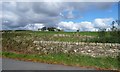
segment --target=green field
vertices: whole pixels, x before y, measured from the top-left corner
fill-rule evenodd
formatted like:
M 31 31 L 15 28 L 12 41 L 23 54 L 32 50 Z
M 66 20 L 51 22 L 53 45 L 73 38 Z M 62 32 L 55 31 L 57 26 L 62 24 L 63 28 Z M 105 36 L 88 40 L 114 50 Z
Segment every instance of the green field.
M 60 41 L 75 42 L 89 42 L 104 43 L 120 43 L 120 38 L 119 34 L 120 36 L 120 31 L 117 32 L 119 33 L 115 32 L 106 32 L 103 34 L 99 32 L 54 32 L 50 31 L 52 32 L 48 31 L 50 32 L 38 31 L 18 31 L 14 32 L 9 32 L 11 33 L 7 32 L 3 33 L 2 36 L 4 38 L 19 36 L 20 37 L 24 37 L 31 38 L 31 37 L 35 39 L 36 40 L 51 41 Z M 65 36 L 60 36 L 63 35 Z
M 2 37 L 6 39 L 6 38 L 11 37 L 20 36 L 21 37 L 25 36 L 29 38 L 30 37 L 32 37 L 36 39 L 36 40 L 51 41 L 67 41 L 72 42 L 70 41 L 74 42 L 78 41 L 76 42 L 80 41 L 79 42 L 81 41 L 85 41 L 91 38 L 87 36 L 96 37 L 97 36 L 97 32 L 78 32 L 80 33 L 74 32 L 43 32 L 33 31 L 35 32 L 29 31 L 19 31 L 17 32 L 8 33 L 4 33 L 3 32 Z M 54 36 L 56 35 L 67 35 L 65 36 Z
M 24 53 L 27 49 L 29 47 L 33 45 L 33 41 L 37 40 L 38 41 L 51 41 L 74 42 L 100 42 L 98 38 L 99 33 L 97 32 L 47 32 L 31 31 L 17 31 L 15 32 L 3 32 L 2 35 L 2 43 L 3 51 L 2 56 L 4 57 L 13 58 L 24 59 L 29 60 L 29 59 L 33 61 L 43 62 L 52 63 L 61 64 L 77 66 L 86 66 L 102 68 L 113 69 L 119 69 L 119 60 L 118 58 L 104 57 L 93 57 L 85 55 L 75 55 L 73 54 L 71 55 L 63 53 L 51 54 L 46 54 L 48 55 L 42 54 L 28 54 Z M 106 37 L 109 37 L 109 32 L 106 32 Z M 115 43 L 118 41 L 113 42 Z M 103 38 L 102 41 L 104 41 Z M 109 38 L 108 41 L 109 43 Z M 15 41 L 17 40 L 18 42 Z M 24 51 L 22 52 L 19 51 Z

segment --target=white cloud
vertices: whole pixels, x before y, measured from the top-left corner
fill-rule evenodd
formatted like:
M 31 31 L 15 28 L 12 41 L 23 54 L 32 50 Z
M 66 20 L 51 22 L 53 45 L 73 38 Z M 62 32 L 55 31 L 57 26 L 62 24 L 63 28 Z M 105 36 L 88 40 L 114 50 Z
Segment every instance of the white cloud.
M 58 28 L 62 29 L 66 31 L 71 30 L 69 31 L 74 31 L 78 30 L 83 31 L 98 31 L 100 27 L 101 28 L 107 28 L 105 29 L 110 30 L 111 25 L 110 27 L 111 22 L 115 19 L 111 18 L 97 18 L 93 20 L 93 22 L 84 21 L 82 22 L 78 22 L 76 23 L 71 21 L 67 22 L 62 22 L 58 23 Z
M 37 31 L 37 30 L 42 28 L 43 26 L 44 28 L 44 24 L 36 23 L 34 24 L 27 24 L 27 25 L 23 27 L 13 28 L 13 30 L 30 30 Z M 5 26 L 4 28 L 6 28 Z M 8 29 L 9 29 L 9 28 L 8 27 Z
M 96 18 L 94 21 L 95 27 L 100 28 L 109 28 L 110 26 L 110 25 L 114 19 L 112 18 Z
M 60 22 L 58 25 L 58 27 L 62 29 L 68 31 L 66 30 L 74 31 L 78 30 L 83 31 L 94 31 L 95 29 L 92 23 L 90 22 L 85 22 L 87 21 L 78 23 L 72 22 Z
M 92 29 L 93 28 L 93 24 L 90 22 L 84 21 L 86 22 L 83 22 L 79 23 L 81 27 L 81 28 L 88 29 Z
M 24 27 L 20 27 L 19 29 L 30 30 L 34 30 L 35 31 L 39 29 L 40 28 L 44 27 L 44 24 L 41 24 L 37 23 L 35 24 L 29 24 Z
M 74 31 L 79 29 L 79 25 L 75 24 L 77 23 L 71 22 L 61 22 L 57 24 L 59 25 L 57 26 L 61 29 L 66 30 L 73 30 Z

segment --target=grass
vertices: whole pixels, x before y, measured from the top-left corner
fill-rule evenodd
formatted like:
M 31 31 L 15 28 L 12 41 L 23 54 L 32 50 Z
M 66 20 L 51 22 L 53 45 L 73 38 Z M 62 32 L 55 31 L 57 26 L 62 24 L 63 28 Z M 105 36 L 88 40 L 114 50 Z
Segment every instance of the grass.
M 110 32 L 105 32 L 105 36 L 101 35 L 101 37 L 98 36 L 102 33 L 96 32 L 50 32 L 36 31 L 15 31 L 17 32 L 12 32 L 10 33 L 6 32 L 2 34 L 3 41 L 13 40 L 11 39 L 12 38 L 10 37 L 15 38 L 18 36 L 21 38 L 19 39 L 28 38 L 30 41 L 31 39 L 34 40 L 51 41 L 56 41 L 71 42 L 89 42 L 104 43 L 120 43 L 120 39 L 119 35 L 118 37 L 116 36 L 112 37 L 110 36 Z M 63 34 L 68 36 L 54 36 L 57 34 Z
M 97 36 L 97 33 L 99 32 L 58 32 L 48 31 L 50 32 L 44 31 L 16 31 L 16 33 L 25 33 L 23 34 L 28 33 L 32 33 L 34 35 L 46 35 L 47 33 L 47 35 L 60 34 L 65 34 L 72 35 L 77 33 L 81 35 L 86 35 L 93 36 Z M 15 33 L 15 32 L 14 31 L 14 33 Z
M 97 34 L 97 32 L 78 32 L 80 33 L 72 32 L 45 32 L 33 31 L 35 32 L 29 31 L 24 31 L 20 32 L 22 31 L 18 32 L 20 31 L 16 32 L 8 33 L 6 32 L 2 34 L 3 40 L 3 41 L 7 40 L 5 41 L 12 40 L 11 37 L 14 38 L 18 36 L 22 39 L 22 38 L 26 37 L 30 39 L 33 39 L 34 38 L 34 40 L 38 40 L 49 41 L 56 41 L 71 42 L 77 42 L 84 41 L 82 42 L 86 41 L 86 37 L 82 38 L 81 37 L 77 37 L 76 34 L 79 35 L 86 36 L 84 35 L 91 36 L 96 36 Z M 63 37 L 53 36 L 56 34 L 63 34 L 71 36 L 69 37 Z M 31 38 L 32 36 L 33 38 Z
M 84 36 L 84 35 L 91 36 L 96 36 L 97 38 L 98 33 L 96 32 L 77 32 L 79 33 L 73 32 L 47 32 L 31 31 L 19 31 L 21 32 L 17 31 L 19 32 L 6 33 L 6 32 L 2 34 L 2 39 L 3 37 L 2 42 L 3 50 L 5 49 L 4 53 L 3 51 L 2 54 L 2 56 L 10 58 L 14 58 L 23 59 L 29 60 L 29 59 L 34 61 L 41 62 L 53 63 L 69 65 L 78 66 L 92 66 L 100 68 L 107 68 L 116 69 L 120 67 L 118 64 L 120 63 L 117 58 L 105 57 L 97 57 L 95 58 L 90 56 L 84 55 L 71 55 L 62 53 L 56 54 L 41 55 L 35 54 L 18 54 L 10 52 L 6 52 L 6 50 L 7 48 L 7 51 L 15 49 L 17 51 L 21 49 L 19 48 L 23 49 L 24 52 L 26 50 L 23 48 L 27 48 L 29 44 L 29 46 L 31 46 L 33 42 L 31 42 L 37 40 L 54 41 L 67 41 L 72 42 L 85 41 L 78 38 L 73 36 L 73 35 L 78 34 Z M 70 37 L 51 37 L 55 34 L 66 34 L 72 36 Z M 96 39 L 91 39 L 90 42 L 94 42 L 97 41 L 98 43 L 98 39 L 94 40 Z M 21 41 L 17 43 L 15 40 L 17 40 L 16 39 Z M 19 43 L 22 42 L 26 44 Z M 110 33 L 106 34 L 109 35 L 109 34 Z M 84 39 L 83 37 L 82 39 Z M 101 40 L 103 40 L 102 38 Z
M 117 58 L 105 57 L 97 57 L 95 58 L 90 56 L 84 55 L 71 55 L 62 53 L 56 54 L 43 55 L 31 54 L 18 54 L 10 52 L 4 52 L 6 51 L 2 52 L 2 56 L 10 58 L 15 58 L 22 59 L 20 58 L 30 60 L 37 62 L 44 62 L 48 63 L 63 64 L 67 65 L 80 66 L 85 66 L 90 67 L 88 66 L 93 67 L 102 68 L 113 69 L 117 69 L 118 67 L 118 62 Z

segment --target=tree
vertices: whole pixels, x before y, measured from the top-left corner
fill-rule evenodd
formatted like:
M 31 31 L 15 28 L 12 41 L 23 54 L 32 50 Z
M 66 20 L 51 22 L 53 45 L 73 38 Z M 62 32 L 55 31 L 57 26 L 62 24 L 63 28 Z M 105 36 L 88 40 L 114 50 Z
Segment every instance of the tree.
M 111 38 L 113 42 L 119 42 L 120 44 L 120 28 L 119 30 L 120 26 L 120 21 L 118 20 L 112 22 L 112 26 L 110 34 Z M 116 23 L 117 27 L 115 25 Z
M 47 30 L 50 31 L 55 31 L 56 28 L 54 27 L 48 27 Z
M 112 26 L 111 30 L 113 31 L 116 30 L 115 23 L 115 21 L 112 21 Z
M 58 29 L 56 30 L 60 31 L 62 30 Z
M 61 30 L 54 27 L 48 27 L 47 30 L 50 31 L 61 31 Z
M 120 20 L 116 20 L 116 22 L 119 26 L 120 24 Z
M 38 28 L 38 32 L 39 31 L 42 29 Z
M 44 27 L 40 29 L 43 31 L 47 30 L 46 29 L 46 27 Z
M 79 30 L 76 31 L 79 32 Z

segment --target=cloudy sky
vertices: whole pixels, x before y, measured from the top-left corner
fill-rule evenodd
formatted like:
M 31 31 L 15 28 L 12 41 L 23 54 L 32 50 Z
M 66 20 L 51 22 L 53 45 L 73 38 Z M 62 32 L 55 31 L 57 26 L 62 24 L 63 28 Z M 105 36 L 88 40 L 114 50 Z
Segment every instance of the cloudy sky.
M 2 15 L 0 15 L 0 20 L 2 20 L 2 29 L 5 30 L 11 30 L 19 29 L 36 30 L 45 26 L 48 27 L 54 27 L 65 30 L 66 31 L 74 31 L 78 30 L 83 31 L 95 31 L 99 29 L 97 28 L 108 28 L 109 30 L 112 21 L 118 19 L 118 3 L 116 2 L 2 2 L 4 3 L 0 3 L 2 6 L 2 8 L 0 8 L 0 12 L 2 12 Z

